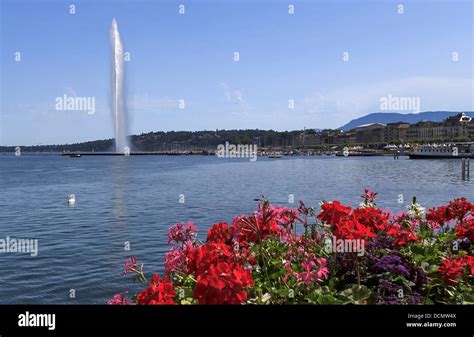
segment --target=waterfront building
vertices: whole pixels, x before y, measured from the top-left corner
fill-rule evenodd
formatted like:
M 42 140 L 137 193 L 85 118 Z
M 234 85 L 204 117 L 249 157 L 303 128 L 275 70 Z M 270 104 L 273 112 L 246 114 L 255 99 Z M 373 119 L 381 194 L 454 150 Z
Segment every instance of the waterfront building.
M 441 122 L 425 121 L 421 121 L 415 124 L 400 122 L 384 124 L 380 123 L 373 123 L 361 125 L 349 131 L 335 130 L 331 130 L 327 129 L 318 131 L 312 130 L 306 130 L 296 137 L 294 144 L 301 146 L 336 145 L 373 144 L 416 143 L 454 141 L 474 141 L 474 119 L 464 113 L 461 113 L 450 117 Z
M 474 119 L 461 112 L 459 115 L 452 116 L 441 122 L 422 121 L 410 126 L 407 131 L 407 136 L 408 140 L 414 142 L 437 141 L 446 141 L 463 139 L 464 140 L 474 140 Z
M 409 123 L 402 122 L 399 122 L 395 123 L 388 123 L 384 131 L 384 142 L 387 143 L 391 143 L 406 142 L 407 138 L 407 136 L 410 125 Z
M 386 124 L 378 123 L 369 123 L 371 124 L 366 124 L 358 126 L 354 129 L 356 141 L 356 143 L 380 143 L 384 142 L 384 132 L 386 128 Z

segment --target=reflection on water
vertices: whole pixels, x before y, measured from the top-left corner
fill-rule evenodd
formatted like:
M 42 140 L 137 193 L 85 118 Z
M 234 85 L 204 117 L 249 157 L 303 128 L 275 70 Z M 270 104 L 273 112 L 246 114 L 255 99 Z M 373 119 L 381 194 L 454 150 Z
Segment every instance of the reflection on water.
M 128 179 L 126 172 L 128 162 L 128 158 L 123 157 L 119 157 L 118 160 L 112 162 L 111 168 L 112 180 L 112 193 L 114 197 L 113 200 L 113 213 L 115 217 L 115 221 L 119 224 L 126 221 L 126 215 L 127 210 L 125 198 L 125 188 L 127 185 L 126 179 Z
M 125 157 L 85 157 L 73 159 L 54 155 L 21 155 L 0 155 L 0 237 L 12 237 L 38 239 L 39 253 L 37 257 L 26 255 L 0 254 L 0 303 L 103 303 L 116 292 L 130 289 L 131 281 L 121 275 L 124 259 L 130 255 L 137 255 L 149 273 L 163 271 L 163 255 L 167 249 L 166 233 L 169 226 L 180 221 L 193 221 L 200 229 L 201 238 L 205 235 L 205 229 L 213 223 L 220 221 L 231 221 L 235 215 L 255 210 L 255 198 L 263 194 L 276 204 L 288 205 L 288 196 L 293 193 L 296 205 L 303 199 L 308 206 L 317 206 L 320 201 L 337 199 L 355 207 L 365 186 L 379 192 L 379 206 L 395 211 L 404 209 L 414 195 L 425 208 L 443 204 L 455 197 L 464 196 L 474 200 L 474 181 L 461 181 L 461 162 L 457 160 L 414 160 L 377 157 L 373 158 L 298 157 L 273 160 L 259 158 L 255 163 L 244 159 L 222 159 L 196 156 L 182 157 L 139 156 Z M 69 207 L 65 196 L 75 193 L 76 199 L 75 207 Z M 75 289 L 76 298 L 69 298 L 70 289 Z M 130 242 L 130 251 L 124 250 L 124 242 Z M 185 203 L 179 203 L 180 194 L 185 195 Z M 404 204 L 398 203 L 400 193 L 404 196 Z M 139 286 L 132 285 L 132 291 Z

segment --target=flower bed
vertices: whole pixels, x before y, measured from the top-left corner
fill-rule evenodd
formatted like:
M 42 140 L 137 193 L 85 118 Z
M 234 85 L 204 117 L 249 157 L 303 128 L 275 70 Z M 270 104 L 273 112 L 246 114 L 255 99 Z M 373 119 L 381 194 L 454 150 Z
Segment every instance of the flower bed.
M 303 303 L 324 304 L 424 304 L 443 303 L 474 304 L 474 259 L 472 252 L 474 237 L 474 205 L 464 198 L 455 199 L 447 205 L 431 209 L 427 212 L 414 200 L 407 211 L 394 215 L 376 207 L 376 193 L 366 189 L 360 207 L 352 208 L 337 201 L 321 203 L 319 212 L 300 203 L 300 208 L 275 207 L 265 199 L 261 200 L 255 213 L 236 217 L 230 225 L 224 222 L 216 223 L 208 231 L 206 242 L 200 242 L 196 237 L 197 229 L 193 224 L 179 223 L 169 229 L 168 236 L 170 249 L 165 258 L 165 273 L 148 278 L 134 256 L 125 262 L 125 273 L 132 273 L 135 278 L 145 284 L 146 288 L 129 301 L 124 293 L 116 295 L 108 304 L 295 304 Z

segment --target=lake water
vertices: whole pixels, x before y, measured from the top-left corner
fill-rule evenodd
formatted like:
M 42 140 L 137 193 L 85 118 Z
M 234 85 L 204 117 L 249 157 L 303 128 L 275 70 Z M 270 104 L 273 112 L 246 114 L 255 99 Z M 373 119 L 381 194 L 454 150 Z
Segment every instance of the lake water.
M 122 276 L 123 263 L 127 256 L 137 255 L 148 272 L 163 272 L 163 255 L 167 250 L 167 228 L 180 221 L 192 221 L 200 228 L 200 237 L 204 238 L 208 227 L 217 221 L 231 221 L 235 215 L 254 211 L 256 203 L 254 199 L 264 193 L 273 203 L 291 206 L 288 196 L 293 193 L 296 207 L 301 199 L 309 206 L 317 206 L 321 200 L 338 200 L 356 207 L 365 186 L 379 192 L 379 207 L 396 211 L 404 209 L 414 195 L 424 207 L 440 206 L 453 198 L 464 196 L 474 201 L 474 181 L 461 181 L 461 160 L 411 160 L 404 158 L 396 160 L 390 157 L 357 158 L 353 157 L 299 157 L 276 159 L 259 158 L 255 163 L 245 159 L 221 159 L 209 156 L 170 156 L 94 157 L 70 158 L 52 154 L 23 154 L 17 158 L 11 154 L 0 154 L 0 238 L 38 239 L 39 247 L 38 257 L 15 253 L 0 253 L 0 303 L 31 304 L 104 303 L 117 292 L 140 289 L 128 276 Z M 76 194 L 76 205 L 70 208 L 65 197 L 70 194 Z M 405 204 L 397 203 L 400 193 L 404 196 Z M 124 250 L 125 242 L 130 242 L 130 251 Z M 75 298 L 69 298 L 71 288 L 75 290 Z M 180 195 L 184 195 L 184 203 L 180 203 Z

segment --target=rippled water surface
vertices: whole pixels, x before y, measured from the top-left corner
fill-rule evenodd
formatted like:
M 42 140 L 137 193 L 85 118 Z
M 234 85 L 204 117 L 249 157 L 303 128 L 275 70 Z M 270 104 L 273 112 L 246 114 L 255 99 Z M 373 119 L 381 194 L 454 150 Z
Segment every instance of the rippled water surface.
M 354 206 L 358 204 L 364 186 L 379 191 L 379 206 L 397 211 L 406 207 L 396 201 L 401 193 L 407 204 L 416 194 L 418 202 L 427 207 L 443 204 L 455 197 L 464 196 L 474 200 L 474 181 L 461 181 L 461 160 L 413 160 L 378 157 L 370 158 L 302 157 L 275 159 L 259 158 L 256 162 L 240 159 L 222 159 L 204 156 L 171 157 L 153 156 L 68 158 L 53 154 L 24 154 L 19 157 L 0 153 L 0 237 L 39 239 L 39 254 L 35 258 L 27 254 L 0 253 L 0 303 L 103 303 L 119 291 L 137 290 L 129 278 L 121 275 L 125 257 L 136 254 L 149 272 L 161 272 L 163 268 L 163 255 L 167 249 L 166 233 L 169 226 L 180 221 L 193 221 L 200 229 L 200 236 L 205 238 L 205 229 L 217 221 L 231 221 L 235 215 L 255 210 L 255 199 L 264 193 L 274 203 L 292 206 L 288 202 L 288 194 L 294 194 L 296 206 L 299 199 L 308 205 L 317 206 L 320 201 L 337 199 Z M 66 197 L 69 193 L 76 195 L 76 207 L 69 207 Z M 69 297 L 71 288 L 75 290 L 75 300 Z M 124 242 L 130 242 L 130 251 L 125 251 Z M 184 203 L 179 203 L 180 195 L 184 195 Z

